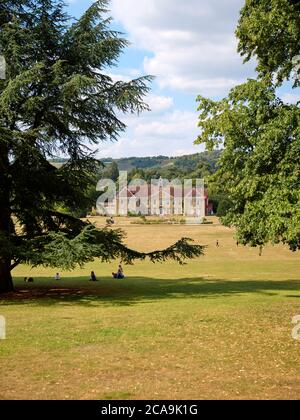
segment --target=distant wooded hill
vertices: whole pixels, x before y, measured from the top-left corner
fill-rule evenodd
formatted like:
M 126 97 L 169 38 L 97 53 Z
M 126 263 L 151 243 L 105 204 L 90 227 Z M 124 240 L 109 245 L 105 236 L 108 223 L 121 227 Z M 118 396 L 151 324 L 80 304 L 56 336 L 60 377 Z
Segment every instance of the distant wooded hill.
M 100 161 L 106 166 L 110 165 L 113 161 L 117 163 L 119 170 L 130 172 L 135 169 L 147 170 L 152 169 L 162 169 L 175 168 L 183 172 L 195 171 L 200 165 L 204 163 L 210 167 L 212 171 L 210 172 L 215 172 L 217 162 L 220 156 L 220 151 L 215 151 L 211 152 L 206 152 L 176 157 L 156 156 L 158 157 L 134 157 L 117 159 L 107 158 Z M 56 166 L 62 166 L 66 161 L 66 159 L 58 158 L 50 161 Z

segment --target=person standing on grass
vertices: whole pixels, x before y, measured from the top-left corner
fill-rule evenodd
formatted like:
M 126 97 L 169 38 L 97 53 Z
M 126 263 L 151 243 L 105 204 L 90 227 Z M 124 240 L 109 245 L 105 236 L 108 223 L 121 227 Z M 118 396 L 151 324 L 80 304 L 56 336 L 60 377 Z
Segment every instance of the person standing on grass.
M 217 249 L 218 248 L 220 247 L 219 240 L 217 240 L 216 245 Z
M 90 281 L 96 282 L 97 280 L 97 278 L 94 271 L 91 272 Z

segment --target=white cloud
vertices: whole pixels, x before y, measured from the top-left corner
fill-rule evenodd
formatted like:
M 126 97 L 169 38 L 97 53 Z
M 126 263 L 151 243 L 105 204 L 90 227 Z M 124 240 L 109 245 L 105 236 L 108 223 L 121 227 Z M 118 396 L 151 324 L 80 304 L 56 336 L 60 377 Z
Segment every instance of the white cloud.
M 135 46 L 148 51 L 152 54 L 144 59 L 144 69 L 146 73 L 158 76 L 158 83 L 161 88 L 168 88 L 179 90 L 197 95 L 221 96 L 226 94 L 231 87 L 243 81 L 254 72 L 252 65 L 243 66 L 241 58 L 237 52 L 237 41 L 234 34 L 238 19 L 238 14 L 244 2 L 243 0 L 185 0 L 112 0 L 112 12 L 114 16 L 126 28 L 132 41 Z
M 118 143 L 104 144 L 100 147 L 99 154 L 100 157 L 111 157 L 118 158 L 124 156 L 152 156 L 157 155 L 176 156 L 182 154 L 196 153 L 200 150 L 199 146 L 194 146 L 193 142 L 197 136 L 197 114 L 192 112 L 182 112 L 170 109 L 166 112 L 159 115 L 152 112 L 143 114 L 139 119 L 134 116 L 127 116 L 124 120 L 128 127 L 126 135 L 121 137 Z
M 110 72 L 106 72 L 107 76 L 111 77 L 111 79 L 115 82 L 120 81 L 127 82 L 132 80 L 133 79 L 141 77 L 141 70 L 139 69 L 134 69 L 131 68 L 127 69 L 122 69 L 122 74 L 118 74 Z
M 140 71 L 121 70 L 127 76 L 111 75 L 114 80 L 129 80 L 132 76 L 136 77 L 142 73 L 151 74 L 157 77 L 158 92 L 150 94 L 146 99 L 150 106 L 152 112 L 143 114 L 138 118 L 134 116 L 126 117 L 124 122 L 129 126 L 117 144 L 105 144 L 99 155 L 103 157 L 139 156 L 163 154 L 169 156 L 199 152 L 201 148 L 192 144 L 199 132 L 197 125 L 197 113 L 189 110 L 181 111 L 177 109 L 179 91 L 190 94 L 195 97 L 199 94 L 206 96 L 224 96 L 230 88 L 242 82 L 253 73 L 253 66 L 243 66 L 241 58 L 237 52 L 237 42 L 234 33 L 237 24 L 239 11 L 245 0 L 112 0 L 111 7 L 114 18 L 119 21 L 128 33 L 133 47 L 147 52 Z M 196 108 L 196 104 L 193 99 L 189 109 Z M 172 97 L 169 93 L 171 88 Z
M 154 94 L 150 94 L 145 100 L 146 102 L 150 107 L 152 115 L 155 113 L 160 113 L 164 111 L 168 110 L 174 106 L 174 101 L 173 97 L 156 95 Z

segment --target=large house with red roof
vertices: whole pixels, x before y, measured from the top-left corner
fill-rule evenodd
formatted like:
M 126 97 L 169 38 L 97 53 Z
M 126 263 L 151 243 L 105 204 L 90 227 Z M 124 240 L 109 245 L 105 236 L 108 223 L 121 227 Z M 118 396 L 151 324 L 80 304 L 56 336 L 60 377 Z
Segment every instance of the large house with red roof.
M 213 214 L 213 209 L 212 205 L 209 201 L 208 192 L 206 189 L 201 189 L 193 187 L 187 188 L 183 188 L 181 183 L 163 185 L 159 182 L 150 185 L 145 182 L 136 184 L 132 183 L 121 190 L 112 201 L 106 201 L 105 206 L 104 213 L 112 215 L 126 216 L 130 213 L 132 214 L 154 216 L 174 216 L 203 217 L 208 216 Z

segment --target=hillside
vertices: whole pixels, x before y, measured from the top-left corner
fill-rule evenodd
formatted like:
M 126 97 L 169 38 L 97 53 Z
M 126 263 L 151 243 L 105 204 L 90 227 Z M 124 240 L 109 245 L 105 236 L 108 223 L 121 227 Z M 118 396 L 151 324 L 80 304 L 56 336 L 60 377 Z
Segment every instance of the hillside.
M 106 165 L 111 163 L 114 161 L 117 163 L 120 170 L 129 172 L 134 169 L 151 169 L 157 167 L 163 167 L 167 166 L 172 165 L 172 159 L 165 156 L 159 156 L 157 157 L 135 157 L 116 159 L 109 158 L 107 159 L 103 159 L 102 162 Z
M 213 168 L 215 167 L 220 155 L 220 151 L 215 151 L 211 152 L 204 152 L 195 154 L 176 157 L 159 156 L 155 157 L 135 157 L 116 159 L 109 158 L 101 159 L 101 161 L 106 167 L 114 161 L 118 164 L 119 170 L 129 172 L 135 169 L 139 169 L 146 170 L 160 168 L 160 169 L 175 168 L 185 172 L 194 171 L 199 165 L 199 163 L 205 161 L 210 163 Z M 58 167 L 64 164 L 67 160 L 61 158 L 51 160 L 51 163 Z

